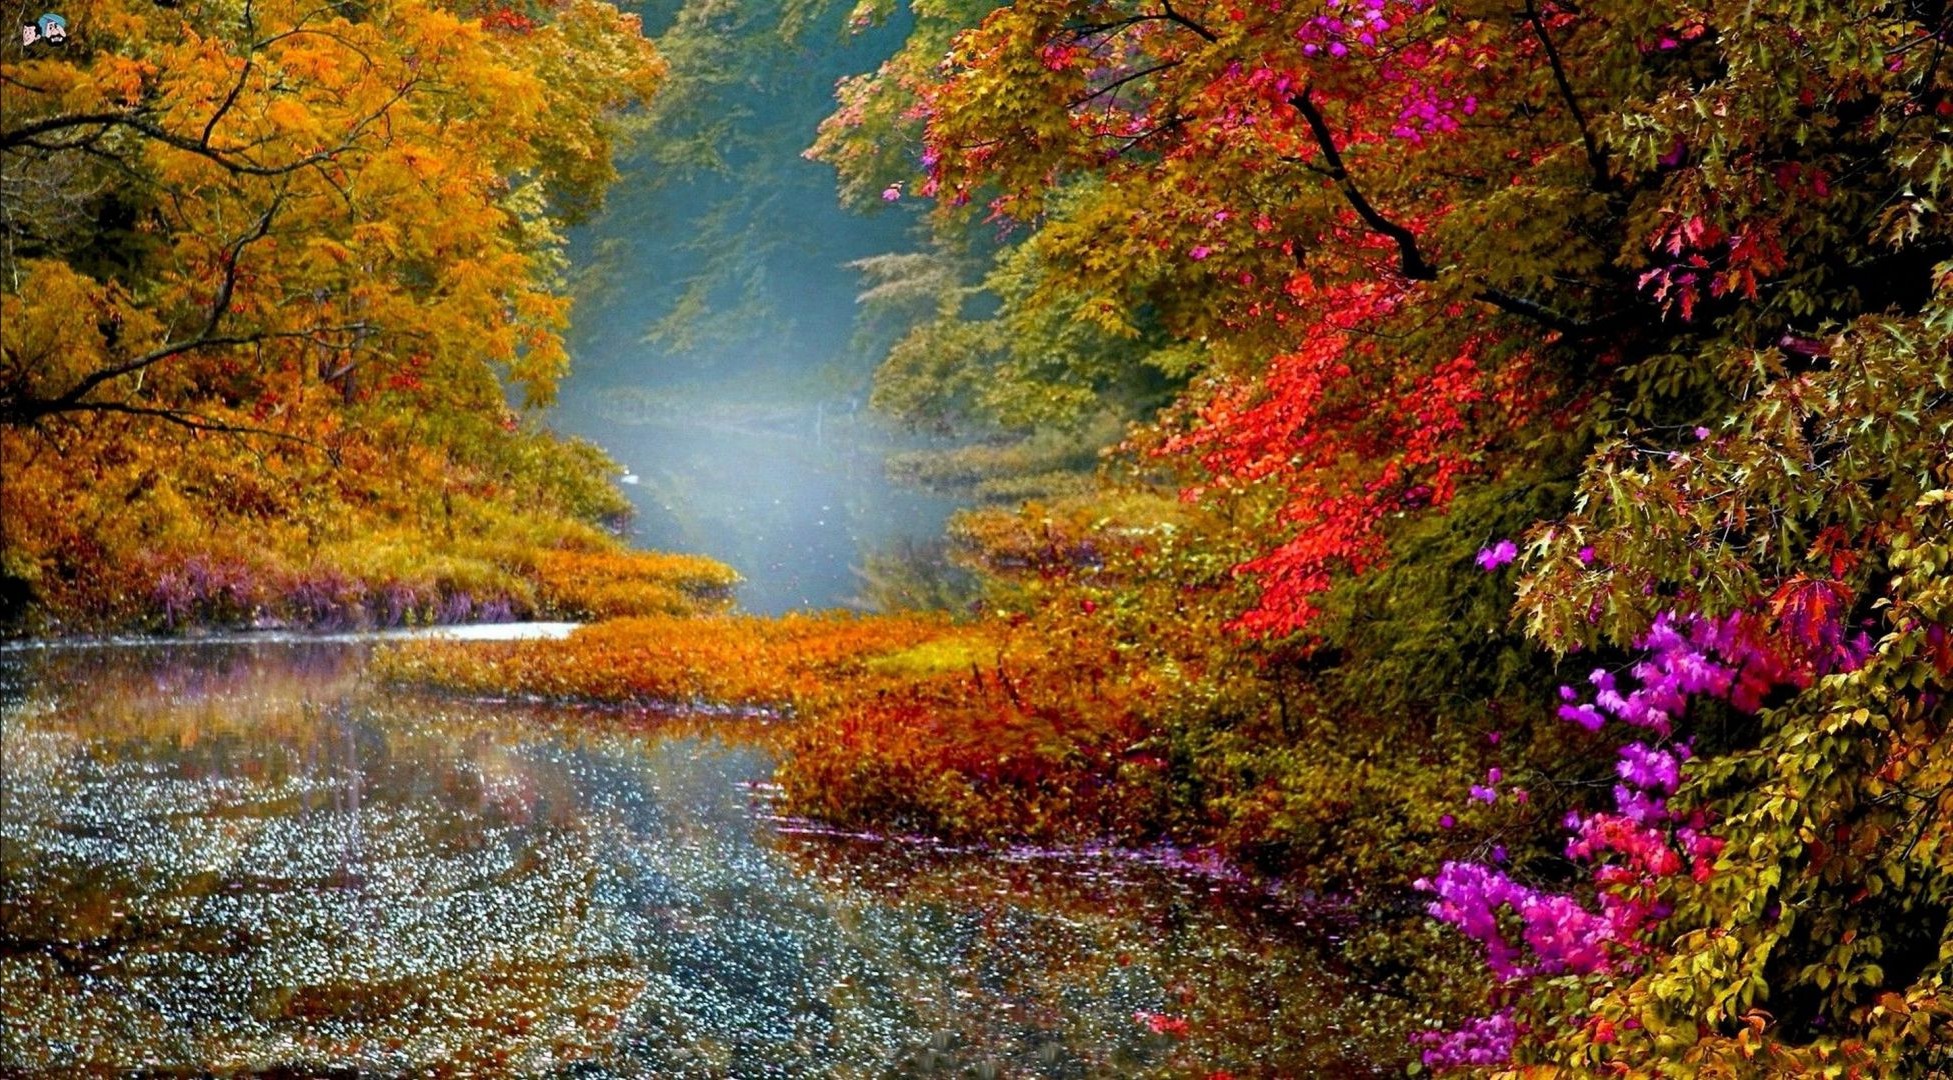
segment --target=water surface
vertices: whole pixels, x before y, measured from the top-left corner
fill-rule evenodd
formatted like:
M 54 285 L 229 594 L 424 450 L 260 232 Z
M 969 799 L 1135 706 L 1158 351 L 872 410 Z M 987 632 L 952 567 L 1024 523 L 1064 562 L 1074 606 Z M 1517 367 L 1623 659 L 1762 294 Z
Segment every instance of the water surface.
M 362 675 L 365 644 L 278 642 L 39 650 L 0 655 L 0 872 L 0 1074 L 526 1075 L 719 1077 L 1364 1075 L 1399 1047 L 1370 1032 L 1367 1019 L 1389 1003 L 1333 974 L 1308 930 L 1234 887 L 1121 858 L 959 853 L 818 834 L 777 818 L 769 801 L 769 730 L 760 722 L 431 701 L 374 687 Z

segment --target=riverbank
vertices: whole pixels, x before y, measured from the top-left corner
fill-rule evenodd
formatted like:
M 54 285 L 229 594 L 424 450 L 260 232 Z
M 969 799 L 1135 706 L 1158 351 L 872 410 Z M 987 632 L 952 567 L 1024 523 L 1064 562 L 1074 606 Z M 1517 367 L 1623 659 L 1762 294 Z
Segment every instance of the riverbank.
M 381 644 L 426 639 L 485 642 L 564 638 L 582 624 L 569 622 L 507 622 L 454 624 L 329 632 L 281 629 L 228 630 L 192 627 L 171 635 L 112 634 L 0 639 L 0 654 L 93 649 L 134 649 L 180 645 L 208 646 Z
M 139 524 L 89 515 L 70 518 L 48 503 L 62 493 L 53 481 L 30 474 L 8 484 L 0 506 L 7 513 L 9 547 L 2 554 L 9 602 L 0 608 L 0 633 L 19 638 L 230 632 L 338 632 L 552 620 L 581 621 L 637 615 L 696 615 L 729 610 L 739 577 L 728 565 L 703 557 L 632 550 L 607 529 L 557 506 L 510 507 L 450 499 L 445 522 L 392 513 L 359 514 L 336 523 L 328 539 L 284 521 L 272 525 L 220 509 L 205 511 L 202 521 L 174 520 L 162 538 L 148 536 Z

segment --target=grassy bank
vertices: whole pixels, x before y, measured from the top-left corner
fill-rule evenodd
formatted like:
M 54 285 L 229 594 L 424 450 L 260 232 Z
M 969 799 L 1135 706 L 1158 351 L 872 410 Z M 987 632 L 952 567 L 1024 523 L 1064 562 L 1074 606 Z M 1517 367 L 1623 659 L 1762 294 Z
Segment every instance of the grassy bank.
M 557 441 L 545 431 L 483 433 L 495 454 L 466 461 L 380 440 L 368 452 L 393 451 L 392 471 L 353 472 L 295 454 L 240 458 L 234 443 L 191 441 L 162 459 L 131 436 L 106 430 L 65 457 L 13 431 L 0 432 L 9 472 L 0 499 L 5 526 L 0 552 L 0 623 L 18 633 L 172 632 L 192 627 L 345 629 L 545 618 L 584 620 L 637 615 L 688 615 L 727 610 L 738 576 L 713 559 L 629 550 L 611 530 L 630 510 L 606 479 L 612 466 L 589 446 Z

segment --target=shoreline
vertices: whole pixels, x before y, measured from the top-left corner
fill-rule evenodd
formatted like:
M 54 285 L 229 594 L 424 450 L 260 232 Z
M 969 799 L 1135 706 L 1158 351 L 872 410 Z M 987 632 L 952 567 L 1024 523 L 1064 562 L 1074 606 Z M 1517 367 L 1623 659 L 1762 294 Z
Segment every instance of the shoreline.
M 335 631 L 283 627 L 249 628 L 198 628 L 175 634 L 129 634 L 26 636 L 0 639 L 0 653 L 29 652 L 44 650 L 99 648 L 130 648 L 179 645 L 330 644 L 384 643 L 397 641 L 442 640 L 491 642 L 565 639 L 585 622 L 534 620 L 514 622 L 477 622 Z

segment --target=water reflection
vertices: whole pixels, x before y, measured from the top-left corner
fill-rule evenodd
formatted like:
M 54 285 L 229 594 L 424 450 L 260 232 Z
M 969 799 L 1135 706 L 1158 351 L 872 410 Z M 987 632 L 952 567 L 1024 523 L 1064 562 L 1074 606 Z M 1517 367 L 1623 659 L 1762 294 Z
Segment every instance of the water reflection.
M 1013 860 L 781 832 L 757 797 L 772 766 L 761 725 L 606 715 L 600 725 L 566 711 L 458 705 L 390 696 L 363 683 L 357 646 L 285 644 L 70 651 L 0 657 L 5 783 L 0 809 L 0 1072 L 54 1075 L 74 1072 L 659 1076 L 1118 1075 L 1352 1075 L 1397 1047 L 1365 1033 L 1366 998 L 1333 979 L 1294 931 L 1181 876 L 1116 860 Z

